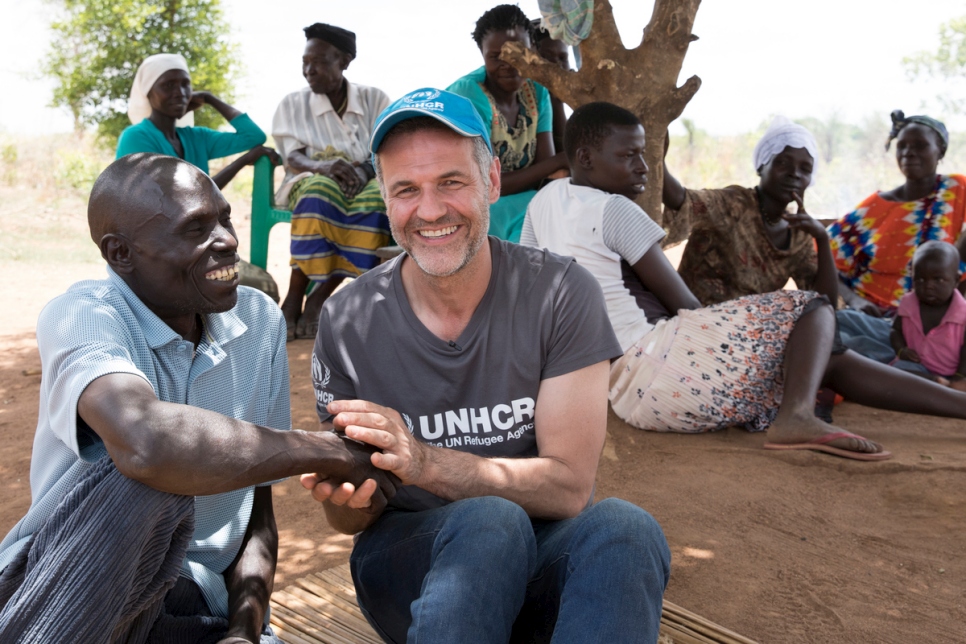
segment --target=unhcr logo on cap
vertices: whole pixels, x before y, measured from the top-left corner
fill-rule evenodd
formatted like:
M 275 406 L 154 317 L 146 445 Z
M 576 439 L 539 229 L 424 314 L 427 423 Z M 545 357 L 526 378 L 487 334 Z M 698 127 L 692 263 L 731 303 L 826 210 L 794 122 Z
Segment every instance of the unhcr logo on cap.
M 473 105 L 467 98 L 450 92 L 429 87 L 425 87 L 410 92 L 387 107 L 378 117 L 370 140 L 370 151 L 374 156 L 385 135 L 396 125 L 404 120 L 420 116 L 429 116 L 443 123 L 457 133 L 467 137 L 481 137 L 490 147 L 489 126 L 483 122 Z
M 440 96 L 440 90 L 434 89 L 428 90 L 418 90 L 402 98 L 402 101 L 409 104 L 420 102 L 431 101 Z
M 439 101 L 433 100 L 440 97 L 440 90 L 434 89 L 426 89 L 424 90 L 418 90 L 409 94 L 402 98 L 400 102 L 413 109 L 419 109 L 439 112 L 445 109 L 444 103 Z

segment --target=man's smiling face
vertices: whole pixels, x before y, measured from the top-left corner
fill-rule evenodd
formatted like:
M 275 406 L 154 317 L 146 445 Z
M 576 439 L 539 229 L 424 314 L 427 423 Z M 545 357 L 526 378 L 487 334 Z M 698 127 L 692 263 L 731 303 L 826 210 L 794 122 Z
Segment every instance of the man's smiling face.
M 493 160 L 484 177 L 474 152 L 474 140 L 447 130 L 430 129 L 397 135 L 386 141 L 378 151 L 390 225 L 394 238 L 424 272 L 435 277 L 445 277 L 457 273 L 470 262 L 485 242 L 489 225 L 489 205 L 499 197 L 499 162 Z
M 230 205 L 211 180 L 198 169 L 182 162 L 165 176 L 147 176 L 133 187 L 141 192 L 138 201 L 145 205 L 145 218 L 139 223 L 129 223 L 126 235 L 131 246 L 131 269 L 128 282 L 142 301 L 162 319 L 194 313 L 202 314 L 228 311 L 237 302 L 238 271 L 237 236 L 230 220 Z

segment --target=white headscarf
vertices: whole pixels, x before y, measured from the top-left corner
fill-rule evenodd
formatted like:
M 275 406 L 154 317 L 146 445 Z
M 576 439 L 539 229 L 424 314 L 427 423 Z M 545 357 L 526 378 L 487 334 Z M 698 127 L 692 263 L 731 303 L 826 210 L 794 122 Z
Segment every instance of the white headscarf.
M 819 155 L 816 141 L 808 129 L 791 121 L 783 116 L 776 116 L 762 138 L 756 145 L 753 152 L 754 166 L 756 171 L 767 164 L 787 147 L 798 148 L 804 148 L 811 156 L 813 160 L 813 170 L 809 186 L 814 183 Z
M 157 54 L 148 57 L 142 62 L 136 73 L 131 91 L 128 109 L 128 115 L 132 124 L 136 125 L 151 115 L 152 110 L 148 97 L 148 93 L 161 75 L 172 69 L 178 69 L 190 74 L 185 58 L 179 54 Z M 194 125 L 193 112 L 189 111 L 175 123 L 175 127 L 185 127 Z

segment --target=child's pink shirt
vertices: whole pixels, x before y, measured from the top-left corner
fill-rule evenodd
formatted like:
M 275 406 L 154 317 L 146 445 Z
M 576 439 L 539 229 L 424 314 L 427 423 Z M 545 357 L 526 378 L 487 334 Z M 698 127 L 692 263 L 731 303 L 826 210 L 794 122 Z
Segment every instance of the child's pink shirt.
M 966 331 L 966 301 L 958 290 L 954 290 L 951 302 L 939 325 L 924 335 L 919 302 L 914 292 L 910 292 L 901 298 L 897 314 L 903 318 L 902 330 L 907 346 L 917 352 L 921 360 L 921 364 L 935 374 L 943 376 L 950 376 L 955 374 L 959 368 L 960 354 Z

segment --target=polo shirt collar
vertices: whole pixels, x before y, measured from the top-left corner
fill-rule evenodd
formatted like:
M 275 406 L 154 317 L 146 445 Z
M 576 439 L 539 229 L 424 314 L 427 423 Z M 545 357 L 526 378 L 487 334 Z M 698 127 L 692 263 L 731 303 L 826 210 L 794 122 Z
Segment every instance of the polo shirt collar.
M 175 341 L 185 340 L 172 329 L 142 302 L 124 281 L 108 265 L 107 270 L 110 283 L 122 296 L 135 318 L 149 346 L 153 350 Z M 226 312 L 203 315 L 204 329 L 212 346 L 221 346 L 240 336 L 248 329 L 233 309 Z

